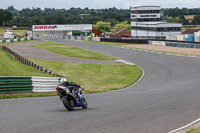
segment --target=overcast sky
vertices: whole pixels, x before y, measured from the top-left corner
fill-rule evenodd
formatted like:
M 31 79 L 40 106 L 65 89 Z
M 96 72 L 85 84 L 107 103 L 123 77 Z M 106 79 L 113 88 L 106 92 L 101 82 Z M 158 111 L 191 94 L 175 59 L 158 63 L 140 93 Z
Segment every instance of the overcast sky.
M 12 5 L 13 6 L 17 9 L 21 9 L 29 7 L 29 8 L 36 7 L 34 8 L 39 7 L 43 9 L 46 7 L 48 8 L 52 8 L 61 9 L 61 8 L 68 9 L 72 7 L 74 7 L 79 8 L 77 7 L 83 8 L 87 7 L 91 9 L 91 8 L 95 9 L 106 8 L 110 8 L 115 7 L 121 9 L 129 9 L 131 5 L 132 6 L 137 6 L 152 5 L 161 6 L 161 8 L 173 8 L 177 7 L 182 8 L 182 7 L 193 8 L 200 8 L 200 0 L 0 0 L 0 8 L 6 9 L 7 7 Z

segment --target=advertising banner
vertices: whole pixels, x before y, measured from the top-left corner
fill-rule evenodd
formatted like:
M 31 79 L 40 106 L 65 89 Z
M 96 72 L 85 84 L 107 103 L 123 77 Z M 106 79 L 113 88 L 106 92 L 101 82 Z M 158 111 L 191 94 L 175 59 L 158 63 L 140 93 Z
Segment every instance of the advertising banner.
M 68 31 L 79 30 L 81 31 L 92 30 L 92 24 L 75 24 L 71 25 L 32 25 L 32 31 Z

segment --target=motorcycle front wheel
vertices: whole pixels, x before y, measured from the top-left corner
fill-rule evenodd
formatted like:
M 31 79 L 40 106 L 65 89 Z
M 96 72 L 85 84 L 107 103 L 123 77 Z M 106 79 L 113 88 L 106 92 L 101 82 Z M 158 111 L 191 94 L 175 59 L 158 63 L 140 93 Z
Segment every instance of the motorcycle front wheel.
M 87 107 L 87 102 L 85 98 L 83 96 L 82 100 L 83 104 L 82 108 L 86 109 Z
M 72 98 L 65 96 L 61 98 L 63 99 L 62 100 L 63 104 L 68 111 L 73 111 L 75 107 L 74 102 L 74 100 Z

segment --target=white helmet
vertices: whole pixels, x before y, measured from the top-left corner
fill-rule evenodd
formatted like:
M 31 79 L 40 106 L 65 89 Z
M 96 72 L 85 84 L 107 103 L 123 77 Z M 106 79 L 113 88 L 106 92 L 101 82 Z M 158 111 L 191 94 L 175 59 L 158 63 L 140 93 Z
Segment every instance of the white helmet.
M 63 82 L 67 81 L 68 80 L 64 77 L 61 77 L 60 79 L 60 83 Z

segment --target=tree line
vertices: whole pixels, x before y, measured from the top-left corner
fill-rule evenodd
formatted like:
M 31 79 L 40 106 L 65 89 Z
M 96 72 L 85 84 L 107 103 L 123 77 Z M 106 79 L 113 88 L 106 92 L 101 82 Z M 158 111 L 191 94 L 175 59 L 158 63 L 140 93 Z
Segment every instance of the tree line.
M 23 9 L 19 11 L 13 8 L 15 7 L 11 6 L 7 10 L 11 12 L 13 17 L 14 18 L 8 22 L 10 26 L 14 25 L 21 26 L 28 26 L 44 24 L 95 24 L 99 21 L 110 22 L 112 27 L 113 26 L 121 22 L 128 21 L 129 24 L 130 22 L 130 11 L 127 9 L 119 9 L 115 8 L 103 9 L 95 9 L 83 8 L 85 9 L 77 8 L 71 8 L 67 10 L 65 9 L 45 8 L 46 9 L 42 10 L 39 8 L 34 8 L 30 9 L 30 8 Z
M 82 9 L 80 8 L 60 9 L 50 8 L 46 8 L 43 10 L 40 8 L 27 8 L 20 10 L 16 10 L 13 6 L 9 6 L 6 10 L 0 9 L 0 26 L 11 26 L 15 25 L 19 27 L 29 27 L 33 25 L 48 24 L 96 24 L 101 21 L 110 23 L 111 27 L 115 26 L 118 24 L 124 25 L 122 24 L 125 23 L 130 24 L 131 21 L 130 16 L 130 10 L 128 9 L 118 9 L 114 7 L 113 8 L 99 9 L 92 9 L 86 8 Z M 162 11 L 167 18 L 168 22 L 177 22 L 185 24 L 183 25 L 188 25 L 192 24 L 195 25 L 200 24 L 200 9 L 196 8 L 192 9 L 182 8 L 171 8 L 167 9 L 162 9 Z M 183 16 L 186 15 L 197 15 L 190 21 Z M 118 27 L 122 27 L 120 26 L 118 25 Z
M 0 26 L 4 26 L 2 25 L 8 26 L 8 22 L 12 20 L 12 14 L 8 11 L 1 9 L 0 10 Z
M 175 7 L 177 8 L 162 9 L 162 10 L 164 14 L 164 16 L 167 16 L 168 20 L 167 18 L 168 22 L 175 22 L 182 23 L 184 25 L 199 25 L 200 23 L 200 8 L 194 8 L 190 9 L 186 8 L 179 8 Z M 188 19 L 184 16 L 186 15 L 190 16 L 191 15 L 195 15 L 194 18 L 190 19 Z

